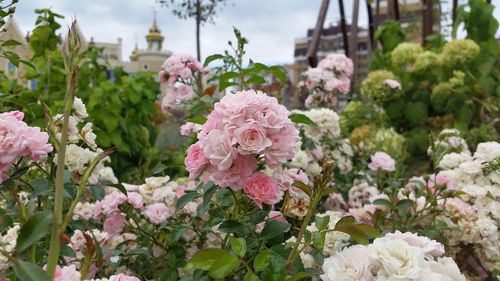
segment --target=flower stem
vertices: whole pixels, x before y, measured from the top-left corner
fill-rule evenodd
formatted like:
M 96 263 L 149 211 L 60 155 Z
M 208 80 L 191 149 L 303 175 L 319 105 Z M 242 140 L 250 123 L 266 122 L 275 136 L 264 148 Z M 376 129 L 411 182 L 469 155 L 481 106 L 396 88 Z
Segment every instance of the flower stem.
M 50 277 L 54 277 L 56 267 L 59 259 L 60 249 L 60 238 L 61 232 L 60 228 L 63 218 L 63 206 L 65 158 L 66 148 L 68 137 L 69 120 L 77 85 L 78 69 L 78 54 L 80 46 L 80 40 L 76 31 L 76 21 L 71 26 L 66 43 L 67 49 L 64 53 L 65 63 L 65 67 L 67 75 L 66 91 L 64 101 L 63 124 L 58 150 L 58 157 L 56 171 L 54 202 L 54 217 L 48 255 L 47 268 L 47 272 Z

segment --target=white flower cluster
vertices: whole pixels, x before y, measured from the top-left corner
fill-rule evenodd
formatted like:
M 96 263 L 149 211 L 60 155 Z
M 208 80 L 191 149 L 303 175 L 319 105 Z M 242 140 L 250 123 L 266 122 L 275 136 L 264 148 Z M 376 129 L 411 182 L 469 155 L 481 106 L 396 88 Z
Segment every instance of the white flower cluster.
M 69 119 L 68 136 L 68 145 L 66 146 L 65 165 L 68 170 L 73 173 L 73 177 L 78 180 L 84 173 L 91 161 L 103 151 L 102 149 L 97 147 L 96 140 L 96 136 L 92 129 L 92 123 L 88 122 L 80 129 L 78 129 L 78 124 L 86 119 L 88 115 L 84 102 L 76 96 L 74 100 L 72 114 Z M 100 161 L 89 178 L 88 184 L 107 183 L 117 184 L 118 181 L 111 167 L 105 166 L 105 163 L 111 160 L 107 157 Z M 56 137 L 60 140 L 63 120 L 63 115 L 59 114 L 53 117 L 55 128 L 54 128 Z M 54 163 L 57 163 L 57 153 L 54 158 Z
M 8 229 L 4 234 L 0 236 L 0 248 L 2 252 L 9 253 L 13 253 L 16 247 L 18 234 L 19 234 L 20 226 L 19 224 L 15 224 L 15 225 Z M 0 252 L 0 272 L 4 272 L 5 270 L 11 266 L 9 259 Z
M 466 281 L 465 277 L 461 273 L 453 259 L 446 257 L 441 257 L 444 253 L 444 248 L 442 244 L 424 237 L 418 236 L 412 233 L 406 233 L 396 232 L 387 234 L 383 237 L 374 240 L 373 243 L 367 246 L 357 245 L 349 247 L 324 260 L 322 268 L 324 273 L 320 278 L 325 281 L 350 280 L 413 280 L 417 281 L 436 280 Z
M 431 155 L 437 157 L 441 157 L 445 154 L 451 152 L 456 152 L 458 153 L 463 152 L 468 153 L 469 151 L 466 141 L 462 138 L 460 132 L 456 129 L 443 129 L 438 135 L 433 145 L 429 147 L 427 151 L 428 155 Z
M 500 142 L 487 142 L 478 144 L 476 151 L 472 156 L 469 151 L 448 153 L 444 155 L 439 163 L 439 167 L 445 169 L 437 174 L 449 180 L 453 189 L 462 192 L 459 198 L 447 201 L 445 205 L 447 212 L 446 217 L 437 218 L 444 221 L 451 227 L 460 228 L 459 232 L 451 231 L 449 237 L 452 244 L 465 243 L 472 243 L 479 246 L 479 255 L 487 265 L 499 267 L 500 262 L 496 261 L 493 265 L 493 260 L 500 255 L 500 245 L 498 227 L 500 220 L 500 171 L 494 170 L 486 174 L 483 170 L 490 162 L 500 159 Z
M 317 126 L 298 125 L 299 129 L 303 130 L 305 138 L 313 143 L 314 149 L 302 149 L 303 143 L 298 143 L 295 150 L 295 155 L 292 161 L 292 166 L 303 169 L 310 175 L 317 175 L 321 173 L 321 167 L 318 163 L 323 160 L 334 161 L 341 172 L 346 173 L 350 172 L 352 168 L 352 162 L 353 150 L 348 139 L 341 139 L 340 136 L 341 131 L 340 127 L 338 114 L 333 110 L 326 108 L 318 108 L 305 111 L 296 110 L 292 112 L 305 115 L 314 122 Z

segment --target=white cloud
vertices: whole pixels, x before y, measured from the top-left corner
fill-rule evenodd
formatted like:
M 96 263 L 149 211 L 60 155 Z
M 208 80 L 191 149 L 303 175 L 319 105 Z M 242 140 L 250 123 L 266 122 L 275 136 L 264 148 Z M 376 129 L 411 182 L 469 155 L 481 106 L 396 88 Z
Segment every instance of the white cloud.
M 127 59 L 133 48 L 137 37 L 140 49 L 146 47 L 145 36 L 152 22 L 152 7 L 156 5 L 159 26 L 165 38 L 164 48 L 176 52 L 195 54 L 196 49 L 194 20 L 182 20 L 175 17 L 168 8 L 160 7 L 155 0 L 87 0 L 83 1 L 65 0 L 24 0 L 19 2 L 17 6 L 16 19 L 24 32 L 32 29 L 35 21 L 34 9 L 51 7 L 53 11 L 65 15 L 63 27 L 67 28 L 72 18 L 76 16 L 87 40 L 92 37 L 98 42 L 115 42 L 119 36 L 123 39 L 123 59 Z M 204 56 L 227 49 L 227 40 L 235 41 L 232 32 L 232 26 L 238 27 L 249 40 L 247 55 L 255 60 L 270 64 L 293 62 L 294 39 L 305 35 L 308 28 L 314 28 L 321 0 L 228 0 L 228 4 L 224 6 L 215 19 L 215 25 L 208 24 L 203 27 L 201 32 L 202 54 Z M 339 21 L 338 1 L 331 0 L 326 22 L 335 22 Z M 366 9 L 363 0 L 361 0 L 359 22 L 363 27 L 367 24 Z M 349 23 L 352 16 L 352 0 L 345 0 L 346 17 Z M 500 18 L 500 9 L 496 8 L 495 15 Z M 500 4 L 500 0 L 493 0 L 493 4 Z

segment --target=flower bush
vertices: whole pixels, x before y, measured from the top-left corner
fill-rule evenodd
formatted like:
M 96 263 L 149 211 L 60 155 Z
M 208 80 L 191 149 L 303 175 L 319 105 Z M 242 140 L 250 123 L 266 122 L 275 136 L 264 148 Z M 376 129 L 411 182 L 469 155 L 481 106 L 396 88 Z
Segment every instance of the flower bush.
M 474 80 L 471 71 L 479 58 L 488 58 L 486 44 L 472 32 L 468 40 L 447 42 L 442 49 L 425 49 L 412 43 L 396 44 L 385 54 L 389 68 L 372 72 L 360 86 L 362 100 L 353 101 L 337 112 L 337 97 L 350 91 L 351 61 L 343 55 L 330 55 L 305 73 L 306 80 L 301 87 L 309 96 L 306 110 L 289 109 L 280 104 L 280 97 L 266 87 L 265 74 L 284 82 L 284 69 L 251 61 L 244 63 L 246 39 L 235 28 L 236 44 L 229 44 L 232 50 L 210 56 L 202 63 L 187 55 L 174 55 L 167 59 L 158 74 L 159 86 L 154 80 L 128 77 L 128 82 L 103 82 L 97 87 L 84 87 L 90 77 L 89 54 L 82 51 L 74 24 L 70 29 L 59 61 L 65 68 L 58 73 L 65 82 L 50 87 L 59 98 L 37 97 L 41 90 L 11 92 L 1 103 L 0 124 L 0 280 L 48 281 L 99 280 L 129 281 L 144 280 L 407 280 L 493 280 L 499 276 L 500 145 L 497 140 L 483 141 L 481 135 L 469 138 L 474 129 L 485 134 L 464 112 L 468 108 L 488 120 L 491 108 L 475 95 L 489 95 L 483 82 Z M 141 107 L 138 97 L 155 87 L 154 99 L 145 98 L 154 116 L 137 114 L 152 123 L 162 120 L 176 121 L 179 125 L 166 133 L 167 138 L 180 133 L 181 145 L 165 153 L 168 157 L 142 155 L 149 163 L 117 173 L 113 162 L 121 148 L 109 149 L 101 139 L 112 138 L 110 121 L 94 109 L 106 91 L 122 87 L 141 84 L 138 96 L 122 98 Z M 14 97 L 23 97 L 34 109 L 30 113 L 21 105 L 15 108 Z M 41 65 L 48 49 L 38 47 L 35 62 Z M 39 11 L 52 24 L 57 16 L 49 11 Z M 440 71 L 440 77 L 425 77 L 428 71 Z M 112 121 L 123 108 L 122 103 L 110 116 Z M 481 9 L 472 0 L 471 10 Z M 423 167 L 413 165 L 419 162 L 428 163 Z M 130 143 L 129 148 L 141 146 Z

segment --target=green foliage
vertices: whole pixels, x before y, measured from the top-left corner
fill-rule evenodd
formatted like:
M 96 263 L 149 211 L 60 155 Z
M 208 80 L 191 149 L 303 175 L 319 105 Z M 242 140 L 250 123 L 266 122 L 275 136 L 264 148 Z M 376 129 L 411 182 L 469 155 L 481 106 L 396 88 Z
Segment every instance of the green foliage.
M 467 4 L 457 8 L 457 19 L 453 34 L 455 34 L 459 25 L 463 24 L 468 37 L 464 39 L 453 39 L 447 43 L 439 33 L 432 38 L 432 43 L 423 47 L 413 43 L 404 42 L 404 36 L 400 34 L 402 30 L 398 23 L 392 22 L 385 23 L 377 31 L 377 38 L 383 47 L 382 51 L 376 51 L 371 62 L 372 70 L 362 83 L 360 89 L 361 95 L 367 103 L 375 102 L 377 106 L 382 108 L 389 118 L 388 124 L 384 124 L 377 119 L 370 121 L 361 114 L 354 115 L 351 110 L 344 111 L 341 120 L 346 120 L 349 115 L 348 123 L 367 124 L 382 123 L 382 126 L 391 126 L 398 132 L 404 134 L 408 142 L 408 151 L 422 156 L 426 142 L 424 134 L 452 126 L 464 132 L 471 145 L 478 139 L 484 140 L 494 140 L 497 134 L 492 134 L 489 138 L 477 127 L 492 128 L 500 107 L 500 47 L 496 41 L 495 35 L 498 28 L 498 21 L 492 16 L 493 7 L 480 0 L 469 0 Z M 402 85 L 402 89 L 396 92 L 392 91 L 382 82 L 386 79 L 395 79 Z M 350 132 L 360 125 L 346 128 Z M 482 134 L 474 137 L 473 134 Z
M 375 33 L 375 39 L 379 41 L 383 48 L 383 52 L 386 53 L 391 51 L 402 42 L 406 41 L 406 37 L 404 32 L 400 25 L 398 21 L 387 20 L 389 21 L 384 21 L 384 23 L 379 27 Z
M 209 81 L 217 81 L 219 91 L 223 91 L 230 87 L 236 87 L 240 89 L 248 89 L 253 87 L 258 89 L 267 88 L 268 82 L 266 78 L 268 75 L 274 78 L 271 83 L 277 83 L 282 86 L 286 81 L 286 71 L 280 66 L 270 66 L 250 60 L 246 66 L 244 64 L 245 46 L 249 41 L 244 37 L 238 29 L 233 27 L 233 31 L 236 38 L 236 44 L 230 41 L 228 43 L 232 52 L 226 50 L 223 54 L 215 54 L 206 58 L 204 65 L 206 66 L 213 62 L 218 62 L 223 64 L 215 67 L 214 66 L 215 74 Z

